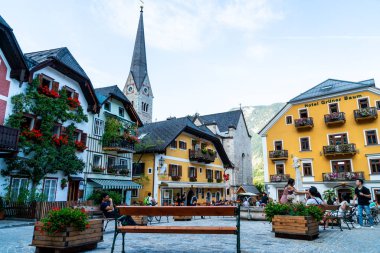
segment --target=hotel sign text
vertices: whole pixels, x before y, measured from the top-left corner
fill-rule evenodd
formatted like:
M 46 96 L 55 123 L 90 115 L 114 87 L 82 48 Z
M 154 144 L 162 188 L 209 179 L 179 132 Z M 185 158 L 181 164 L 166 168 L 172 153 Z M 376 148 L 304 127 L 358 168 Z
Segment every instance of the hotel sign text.
M 309 103 L 305 104 L 305 107 L 312 107 L 320 105 L 324 105 L 326 104 L 339 102 L 343 100 L 351 100 L 356 99 L 362 97 L 362 95 L 355 95 L 351 96 L 346 96 L 338 98 L 328 99 L 320 101 Z

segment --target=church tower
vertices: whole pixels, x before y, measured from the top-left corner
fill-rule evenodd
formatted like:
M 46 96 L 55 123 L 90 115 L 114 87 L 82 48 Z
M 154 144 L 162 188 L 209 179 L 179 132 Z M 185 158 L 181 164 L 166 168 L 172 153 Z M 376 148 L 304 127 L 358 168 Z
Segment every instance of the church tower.
M 152 122 L 153 95 L 148 75 L 147 68 L 146 52 L 145 43 L 144 29 L 143 18 L 143 7 L 141 6 L 140 16 L 134 48 L 130 70 L 126 83 L 124 87 L 123 92 L 132 103 L 140 118 L 144 124 Z

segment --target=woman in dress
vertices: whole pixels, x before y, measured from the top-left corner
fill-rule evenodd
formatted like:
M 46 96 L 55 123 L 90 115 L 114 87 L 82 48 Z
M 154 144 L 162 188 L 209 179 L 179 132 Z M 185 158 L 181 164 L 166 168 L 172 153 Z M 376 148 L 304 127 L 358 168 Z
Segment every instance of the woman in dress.
M 295 197 L 295 194 L 306 194 L 306 192 L 301 192 L 297 191 L 294 187 L 295 183 L 295 181 L 293 178 L 289 178 L 287 185 L 285 186 L 283 194 L 280 200 L 280 203 L 283 204 L 290 202 L 292 202 Z

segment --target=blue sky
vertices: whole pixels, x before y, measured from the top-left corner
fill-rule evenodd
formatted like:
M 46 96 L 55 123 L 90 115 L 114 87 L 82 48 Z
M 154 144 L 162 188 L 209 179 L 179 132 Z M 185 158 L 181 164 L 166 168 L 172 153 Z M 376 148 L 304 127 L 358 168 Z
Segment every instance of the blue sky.
M 225 111 L 237 106 L 260 105 L 286 101 L 328 78 L 356 81 L 372 78 L 380 81 L 380 33 L 378 27 L 380 23 L 380 1 L 280 0 L 202 0 L 145 0 L 144 17 L 149 76 L 154 94 L 154 119 L 162 120 L 169 116 L 183 116 L 198 112 L 202 114 Z M 117 84 L 122 89 L 128 76 L 139 15 L 140 0 L 50 1 L 46 0 L 22 1 L 2 1 L 0 13 L 13 29 L 24 53 L 66 46 L 89 75 L 95 87 Z

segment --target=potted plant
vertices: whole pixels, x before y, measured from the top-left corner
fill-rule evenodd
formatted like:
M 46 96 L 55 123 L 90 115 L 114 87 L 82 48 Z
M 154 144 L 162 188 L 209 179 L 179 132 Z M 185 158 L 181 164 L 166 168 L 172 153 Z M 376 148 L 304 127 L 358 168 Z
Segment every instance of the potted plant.
M 204 153 L 204 155 L 208 153 L 206 152 L 208 152 L 206 148 L 202 148 L 201 151 L 203 155 Z
M 323 217 L 324 212 L 320 207 L 316 206 L 307 206 L 303 203 L 287 204 L 283 204 L 271 202 L 266 205 L 265 210 L 266 219 L 272 223 L 272 227 L 276 237 L 313 240 L 318 237 L 319 233 L 319 221 L 321 221 Z
M 124 175 L 128 176 L 130 172 L 130 171 L 126 169 L 123 169 L 119 170 L 119 175 Z
M 92 248 L 96 248 L 97 243 L 103 239 L 103 219 L 97 219 L 89 220 L 84 210 L 69 208 L 57 209 L 59 208 L 53 208 L 46 217 L 35 223 L 32 245 L 37 247 L 38 251 L 44 248 L 62 249 L 64 250 L 69 249 L 73 252 L 78 252 L 79 246 L 88 245 L 92 245 Z M 74 249 L 78 247 L 78 250 Z
M 75 141 L 74 144 L 77 151 L 82 152 L 87 149 L 87 146 L 81 141 Z
M 336 149 L 336 146 L 334 145 L 330 145 L 326 146 L 326 152 L 329 153 L 334 153 Z
M 326 201 L 328 205 L 333 205 L 334 201 L 333 199 L 336 198 L 336 195 L 333 189 L 331 189 L 324 191 L 323 196 L 323 197 Z
M 64 178 L 62 178 L 60 184 L 61 182 L 61 187 L 62 191 L 66 186 L 67 188 L 67 180 Z

